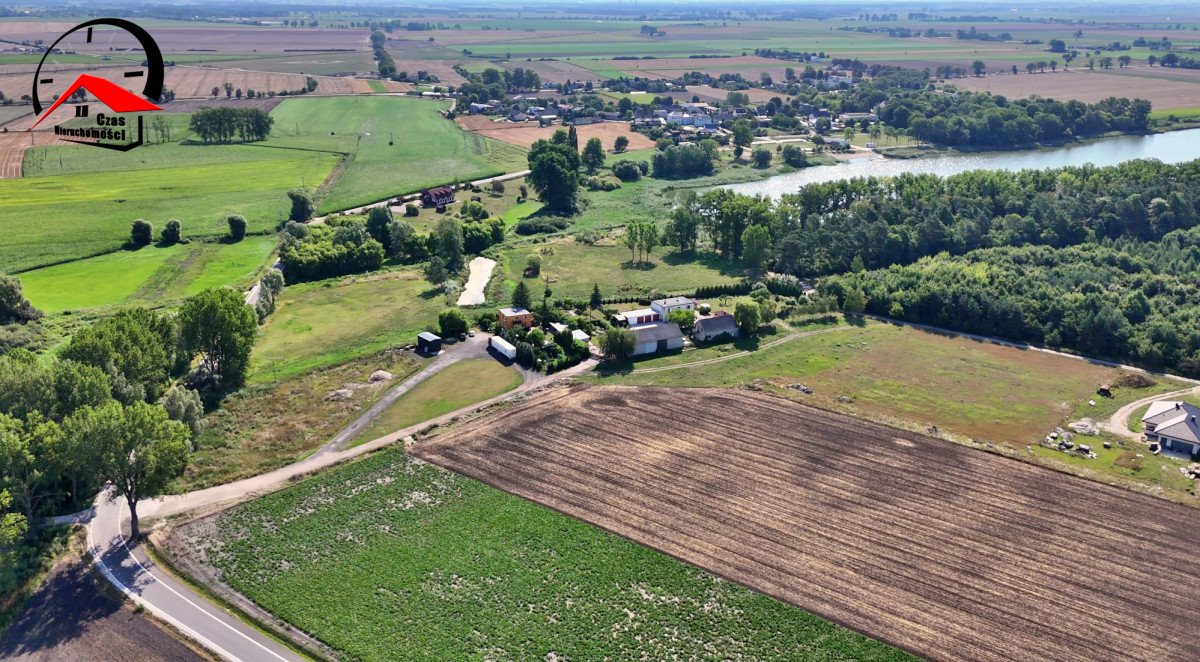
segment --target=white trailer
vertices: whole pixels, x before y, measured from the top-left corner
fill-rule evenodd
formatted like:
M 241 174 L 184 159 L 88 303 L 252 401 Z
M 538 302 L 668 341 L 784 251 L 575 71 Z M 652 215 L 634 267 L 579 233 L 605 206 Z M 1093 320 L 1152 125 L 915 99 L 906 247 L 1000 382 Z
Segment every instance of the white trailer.
M 500 336 L 492 336 L 489 340 L 489 346 L 497 352 L 510 360 L 515 360 L 516 356 L 516 350 L 515 346 Z

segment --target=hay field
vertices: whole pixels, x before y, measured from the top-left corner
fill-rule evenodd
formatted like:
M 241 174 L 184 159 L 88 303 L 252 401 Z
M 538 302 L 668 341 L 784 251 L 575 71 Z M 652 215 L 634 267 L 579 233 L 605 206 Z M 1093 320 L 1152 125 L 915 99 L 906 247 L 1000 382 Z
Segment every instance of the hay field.
M 551 138 L 556 130 L 565 128 L 561 126 L 538 127 L 535 122 L 523 123 L 495 122 L 489 117 L 464 115 L 457 118 L 460 126 L 474 133 L 520 147 L 527 149 L 537 140 Z M 592 137 L 600 138 L 606 150 L 612 152 L 615 139 L 623 135 L 629 139 L 629 150 L 651 149 L 656 144 L 643 134 L 633 132 L 628 124 L 623 122 L 603 122 L 577 127 L 580 145 L 584 144 Z
M 1063 100 L 1075 99 L 1086 102 L 1095 102 L 1112 96 L 1148 99 L 1155 110 L 1200 107 L 1200 79 L 1189 72 L 1169 72 L 1160 68 L 1141 67 L 1134 70 L 1090 71 L 1078 68 L 1050 73 L 1029 74 L 1022 70 L 1018 75 L 1002 74 L 951 80 L 956 86 L 975 91 L 986 91 L 1014 98 L 1034 95 Z M 1169 74 L 1174 78 L 1159 78 Z

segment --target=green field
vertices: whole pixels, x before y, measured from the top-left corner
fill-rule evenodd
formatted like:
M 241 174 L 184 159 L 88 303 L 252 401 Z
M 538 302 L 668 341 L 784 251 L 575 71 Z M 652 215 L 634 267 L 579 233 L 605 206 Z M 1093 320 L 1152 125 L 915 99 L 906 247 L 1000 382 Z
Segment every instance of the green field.
M 475 179 L 526 168 L 525 152 L 519 148 L 463 131 L 456 124 L 441 117 L 437 111 L 445 105 L 428 100 L 396 96 L 288 99 L 272 112 L 276 120 L 271 143 L 282 146 L 348 152 L 354 155 L 325 194 L 318 208 L 323 211 L 333 211 L 361 205 L 438 184 Z
M 446 307 L 443 295 L 427 283 L 417 271 L 405 270 L 349 278 L 339 281 L 329 281 L 289 286 L 279 298 L 277 310 L 263 329 L 252 355 L 251 382 L 261 383 L 284 379 L 317 368 L 335 365 L 390 348 L 415 342 L 415 335 L 437 321 L 437 314 Z
M 182 529 L 177 544 L 205 557 L 220 571 L 223 581 L 269 611 L 332 647 L 340 657 L 363 660 L 598 659 L 910 660 L 909 655 L 579 521 L 428 464 L 410 462 L 402 450 L 388 450 L 223 512 L 208 526 Z
M 515 389 L 522 383 L 521 373 L 515 368 L 505 366 L 490 358 L 486 359 L 469 359 L 453 364 L 419 384 L 389 407 L 358 436 L 353 445 L 358 445 L 401 429 L 423 422 Z
M 289 207 L 285 191 L 296 186 L 318 184 L 330 173 L 338 158 L 335 154 L 308 151 L 272 149 L 257 145 L 198 146 L 168 144 L 147 145 L 123 154 L 86 147 L 51 149 L 51 155 L 62 149 L 65 174 L 0 180 L 0 271 L 13 272 L 117 250 L 128 240 L 131 221 L 140 217 L 151 221 L 157 233 L 170 218 L 181 220 L 185 237 L 221 236 L 227 232 L 226 214 L 239 213 L 246 217 L 250 232 L 273 229 Z M 70 165 L 77 159 L 88 165 Z M 45 155 L 42 162 L 58 160 Z
M 21 278 L 26 295 L 37 308 L 49 313 L 122 304 L 155 304 L 189 295 L 210 287 L 249 285 L 255 275 L 265 264 L 277 243 L 275 235 L 251 236 L 238 243 L 197 242 L 164 247 L 150 246 L 134 251 L 121 251 L 22 273 Z
M 622 246 L 598 244 L 592 247 L 569 239 L 552 243 L 521 246 L 508 250 L 503 254 L 492 282 L 493 300 L 506 302 L 517 282 L 524 280 L 536 299 L 542 292 L 542 281 L 538 278 L 523 279 L 522 275 L 528 255 L 535 253 L 542 255 L 541 277 L 548 277 L 554 298 L 588 298 L 595 283 L 599 284 L 603 297 L 630 296 L 647 293 L 655 289 L 663 293 L 690 293 L 698 286 L 728 284 L 739 281 L 742 274 L 740 266 L 710 253 L 686 256 L 663 247 L 645 263 L 630 263 L 630 250 Z

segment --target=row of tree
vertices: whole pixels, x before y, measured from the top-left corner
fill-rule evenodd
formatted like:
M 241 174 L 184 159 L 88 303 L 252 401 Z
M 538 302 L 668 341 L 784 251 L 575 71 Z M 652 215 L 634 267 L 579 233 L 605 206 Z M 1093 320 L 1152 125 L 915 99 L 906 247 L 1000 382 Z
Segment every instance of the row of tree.
M 231 142 L 236 138 L 242 141 L 253 141 L 264 140 L 269 136 L 274 120 L 268 113 L 256 108 L 202 107 L 190 116 L 190 129 L 205 143 L 222 143 Z

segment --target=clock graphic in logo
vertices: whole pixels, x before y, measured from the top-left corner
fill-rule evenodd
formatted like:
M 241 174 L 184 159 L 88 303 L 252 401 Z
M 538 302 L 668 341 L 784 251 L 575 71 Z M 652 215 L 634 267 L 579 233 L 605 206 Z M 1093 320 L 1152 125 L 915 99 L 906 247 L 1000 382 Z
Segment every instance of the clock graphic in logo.
M 127 20 L 115 18 L 101 18 L 79 24 L 59 37 L 45 52 L 34 75 L 31 97 L 34 111 L 38 118 L 30 130 L 37 126 L 64 104 L 74 105 L 76 118 L 96 117 L 94 126 L 55 126 L 55 134 L 68 141 L 123 151 L 127 151 L 142 144 L 143 119 L 138 114 L 136 134 L 120 114 L 161 110 L 153 101 L 160 99 L 163 88 L 164 69 L 161 52 L 157 44 L 143 28 Z M 104 68 L 104 77 L 82 71 L 72 72 L 70 66 L 56 68 L 52 56 L 56 52 L 97 52 L 96 40 L 102 36 L 105 42 L 123 45 L 117 53 L 131 52 L 144 54 L 143 63 Z M 93 115 L 87 99 L 89 94 L 111 113 L 107 116 L 101 111 Z M 121 143 L 103 142 L 111 139 L 120 138 Z M 94 30 L 99 26 L 116 29 Z M 134 141 L 125 142 L 132 134 Z M 95 141 L 71 138 L 91 138 Z

